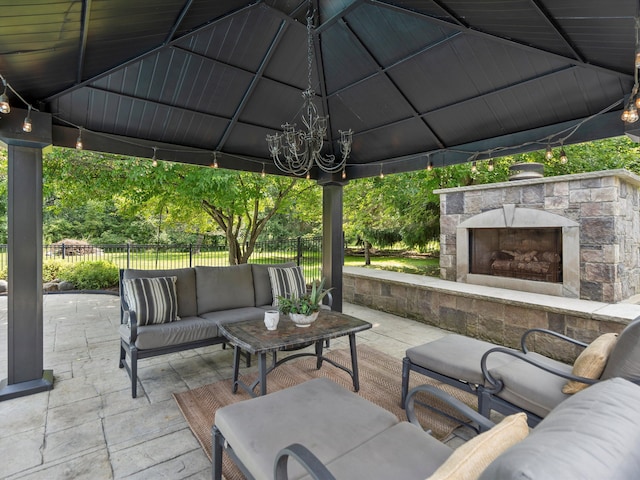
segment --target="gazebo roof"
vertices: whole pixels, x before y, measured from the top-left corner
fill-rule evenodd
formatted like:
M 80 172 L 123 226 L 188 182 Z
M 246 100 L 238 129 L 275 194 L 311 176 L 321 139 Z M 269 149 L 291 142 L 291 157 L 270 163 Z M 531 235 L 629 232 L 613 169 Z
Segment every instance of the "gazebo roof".
M 347 170 L 349 178 L 376 175 L 382 162 L 387 173 L 468 161 L 474 152 L 482 152 L 478 158 L 544 148 L 547 144 L 571 143 L 624 134 L 621 103 L 633 88 L 638 0 L 419 0 L 397 1 L 361 0 L 312 0 L 318 15 L 314 32 L 316 64 L 313 81 L 319 109 L 329 114 L 329 148 L 337 150 L 338 130 L 354 129 L 353 148 Z M 34 0 L 3 5 L 0 35 L 0 72 L 17 92 L 36 109 L 53 114 L 53 144 L 73 147 L 81 127 L 85 148 L 151 158 L 155 146 L 160 159 L 208 165 L 215 150 L 221 152 L 219 164 L 226 168 L 278 173 L 267 151 L 265 136 L 294 121 L 302 106 L 301 91 L 306 88 L 306 0 L 136 0 Z M 20 106 L 20 101 L 9 91 L 12 106 Z

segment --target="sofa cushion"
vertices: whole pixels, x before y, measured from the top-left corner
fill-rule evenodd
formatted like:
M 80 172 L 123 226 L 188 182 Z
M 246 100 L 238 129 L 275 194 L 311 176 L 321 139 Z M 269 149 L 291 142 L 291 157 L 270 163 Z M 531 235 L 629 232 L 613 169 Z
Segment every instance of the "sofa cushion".
M 571 396 L 562 392 L 562 387 L 566 383 L 566 379 L 548 372 L 519 359 L 516 359 L 506 365 L 490 369 L 490 373 L 497 379 L 504 381 L 504 388 L 495 395 L 518 406 L 518 407 L 531 412 L 543 418 L 560 403 Z M 572 366 L 543 356 L 534 352 L 525 354 L 539 363 L 545 363 L 568 374 L 571 372 Z
M 285 268 L 268 268 L 269 275 L 271 284 L 273 301 L 271 306 L 278 307 L 278 297 L 293 298 L 299 298 L 306 293 L 306 283 L 300 266 Z
M 618 334 L 614 333 L 608 333 L 602 335 L 597 338 L 586 347 L 575 360 L 572 371 L 573 375 L 591 379 L 599 379 L 605 367 L 610 354 L 617 340 Z M 568 394 L 573 394 L 589 386 L 589 384 L 578 382 L 570 379 L 562 388 L 563 393 Z
M 473 480 L 478 479 L 487 466 L 497 458 L 504 451 L 523 440 L 529 433 L 526 414 L 522 413 L 517 413 L 504 418 L 498 425 L 468 441 L 453 452 L 451 456 L 446 460 L 428 480 Z
M 245 307 L 255 307 L 254 300 L 253 278 L 250 265 L 243 264 L 234 266 L 218 267 L 212 267 L 196 266 L 196 291 L 198 306 L 198 315 L 203 313 Z
M 178 316 L 183 317 L 197 316 L 196 287 L 195 269 L 191 268 L 181 268 L 179 269 L 149 270 L 127 269 L 123 270 L 123 279 L 161 277 L 166 277 L 173 276 L 177 277 L 176 287 L 178 306 Z
M 296 442 L 304 445 L 326 464 L 367 441 L 399 422 L 395 415 L 325 378 L 318 378 L 267 395 L 226 406 L 216 412 L 215 423 L 239 459 L 258 480 L 273 479 L 274 460 L 281 449 Z M 298 478 L 305 472 L 297 462 L 289 462 L 290 478 Z
M 143 326 L 137 329 L 137 338 L 135 344 L 138 349 L 142 350 L 182 344 L 205 339 L 217 337 L 218 333 L 217 324 L 213 321 L 197 317 L 187 317 L 174 322 L 164 324 Z M 130 343 L 131 332 L 128 324 L 121 324 L 118 331 L 125 342 Z
M 455 334 L 449 334 L 439 339 L 414 347 L 407 349 L 406 354 L 411 363 L 436 372 L 456 380 L 460 380 L 473 384 L 481 384 L 485 381 L 481 368 L 481 359 L 485 352 L 497 345 L 488 342 Z M 494 368 L 513 361 L 514 357 L 508 355 L 495 353 L 488 357 L 488 368 Z
M 637 412 L 637 406 L 640 402 L 640 387 L 620 378 L 616 378 L 598 383 L 570 397 L 556 408 L 540 423 L 533 429 L 528 437 L 502 454 L 482 473 L 481 480 L 504 480 L 593 479 L 622 480 L 637 478 L 640 471 L 640 416 Z
M 274 264 L 251 264 L 254 287 L 255 305 L 260 306 L 272 305 L 273 299 L 270 277 L 269 278 L 268 268 L 287 268 L 296 266 L 296 262 L 286 262 L 288 263 Z
M 123 289 L 129 309 L 136 313 L 136 319 L 139 326 L 154 324 L 159 324 L 172 322 L 179 319 L 177 312 L 178 308 L 177 304 L 176 283 L 177 277 L 173 276 L 169 277 L 142 278 L 126 279 L 123 280 Z
M 203 313 L 201 317 L 215 322 L 216 324 L 242 321 L 247 320 L 253 320 L 264 319 L 265 309 L 257 307 L 241 307 L 243 308 L 230 309 L 226 310 Z

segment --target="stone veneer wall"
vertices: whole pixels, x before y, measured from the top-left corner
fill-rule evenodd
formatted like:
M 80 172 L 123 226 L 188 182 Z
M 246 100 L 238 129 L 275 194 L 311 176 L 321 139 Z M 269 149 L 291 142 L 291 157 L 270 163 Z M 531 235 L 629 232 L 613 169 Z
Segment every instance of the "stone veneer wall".
M 434 191 L 441 196 L 441 245 L 440 262 L 441 278 L 456 281 L 456 228 L 462 222 L 485 211 L 500 208 L 505 204 L 547 211 L 580 223 L 580 298 L 611 303 L 619 302 L 640 293 L 640 213 L 638 209 L 640 196 L 640 177 L 625 170 L 613 170 L 579 174 L 439 190 Z
M 640 305 L 626 304 L 611 304 L 522 292 L 516 292 L 495 288 L 447 281 L 419 275 L 390 272 L 354 267 L 345 267 L 343 274 L 343 301 L 394 314 L 464 335 L 519 349 L 521 335 L 529 328 L 543 328 L 552 330 L 589 343 L 603 333 L 619 332 L 633 319 L 640 315 Z M 572 362 L 579 351 L 574 347 L 551 337 L 533 335 L 528 346 L 538 352 L 566 362 Z M 411 338 L 407 338 L 407 345 L 413 345 Z

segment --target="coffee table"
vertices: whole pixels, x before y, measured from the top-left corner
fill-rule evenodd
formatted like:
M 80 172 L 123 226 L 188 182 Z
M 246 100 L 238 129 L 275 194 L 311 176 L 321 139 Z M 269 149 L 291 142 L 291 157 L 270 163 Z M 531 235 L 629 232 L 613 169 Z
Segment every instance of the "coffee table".
M 355 333 L 372 328 L 370 323 L 342 313 L 325 310 L 321 310 L 317 320 L 307 327 L 298 327 L 286 316 L 282 314 L 276 330 L 267 330 L 262 319 L 219 324 L 219 331 L 234 347 L 233 374 L 233 393 L 236 393 L 239 386 L 255 397 L 255 386 L 260 385 L 260 395 L 265 395 L 267 391 L 267 374 L 283 363 L 304 356 L 316 356 L 317 369 L 321 368 L 323 360 L 347 372 L 352 378 L 355 392 L 359 390 L 359 382 Z M 323 355 L 323 345 L 326 340 L 349 335 L 351 359 L 351 369 L 346 368 Z M 258 356 L 258 378 L 250 386 L 239 380 L 239 369 L 242 350 Z M 315 343 L 315 353 L 303 352 L 291 355 L 278 360 L 276 352 L 284 350 L 295 350 Z M 271 351 L 273 358 L 271 365 L 267 367 L 267 355 Z

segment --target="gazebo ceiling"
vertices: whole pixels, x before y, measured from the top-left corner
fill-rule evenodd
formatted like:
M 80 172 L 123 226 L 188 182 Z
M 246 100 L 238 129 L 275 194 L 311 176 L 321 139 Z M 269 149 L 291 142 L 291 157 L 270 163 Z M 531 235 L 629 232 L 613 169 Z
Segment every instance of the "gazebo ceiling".
M 397 1 L 359 0 L 313 0 L 319 16 L 315 36 L 317 67 L 314 78 L 318 106 L 330 119 L 328 150 L 335 147 L 339 129 L 355 131 L 347 171 L 349 178 L 376 175 L 382 162 L 386 172 L 396 172 L 467 161 L 474 152 L 482 152 L 478 158 L 544 148 L 548 139 L 556 145 L 564 138 L 570 143 L 624 134 L 621 103 L 634 85 L 635 22 L 639 0 L 419 0 Z M 53 115 L 55 145 L 74 147 L 80 126 L 85 148 L 151 158 L 155 146 L 158 158 L 207 165 L 214 151 L 220 151 L 219 164 L 227 168 L 278 173 L 267 151 L 265 136 L 294 121 L 302 105 L 301 91 L 306 88 L 306 0 L 135 0 L 17 0 L 3 4 L 0 34 L 0 73 L 29 104 Z M 19 107 L 21 102 L 9 92 L 12 106 Z

